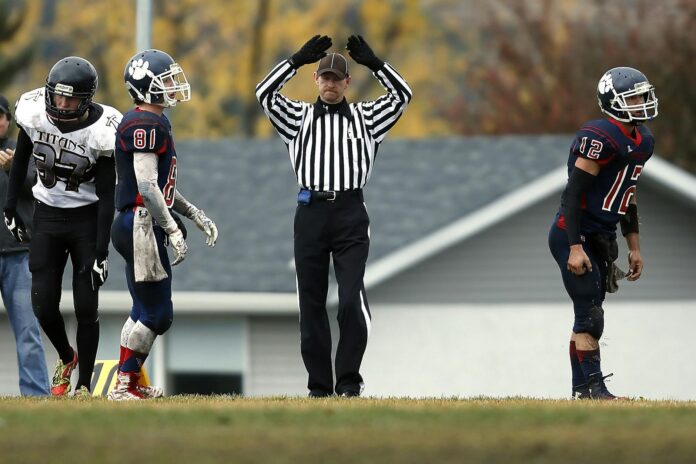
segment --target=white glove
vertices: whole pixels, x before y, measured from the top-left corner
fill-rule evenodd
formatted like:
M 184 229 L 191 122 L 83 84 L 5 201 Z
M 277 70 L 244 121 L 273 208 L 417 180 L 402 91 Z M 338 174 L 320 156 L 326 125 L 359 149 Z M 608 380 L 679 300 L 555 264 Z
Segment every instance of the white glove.
M 216 226 L 214 222 L 209 218 L 205 214 L 202 210 L 197 210 L 192 219 L 198 228 L 205 233 L 207 237 L 206 242 L 209 247 L 213 247 L 215 245 L 218 235 L 218 231 Z
M 168 235 L 168 237 L 175 254 L 175 259 L 172 263 L 173 266 L 178 264 L 183 261 L 187 252 L 188 248 L 182 233 L 180 229 L 176 229 L 176 231 Z

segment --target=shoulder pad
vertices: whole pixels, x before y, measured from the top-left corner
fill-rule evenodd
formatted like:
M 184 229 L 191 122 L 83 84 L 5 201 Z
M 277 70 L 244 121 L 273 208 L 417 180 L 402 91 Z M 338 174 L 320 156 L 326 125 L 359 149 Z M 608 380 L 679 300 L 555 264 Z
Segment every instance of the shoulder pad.
M 129 152 L 155 153 L 160 154 L 164 153 L 170 144 L 170 134 L 169 129 L 165 126 L 160 118 L 153 114 L 146 112 L 129 112 L 124 117 L 118 129 L 118 142 L 123 150 Z
M 608 161 L 616 155 L 619 146 L 610 133 L 614 126 L 607 122 L 612 127 L 609 127 L 605 124 L 606 120 L 596 120 L 585 123 L 577 133 L 572 147 L 572 151 L 576 156 L 596 161 Z
M 122 114 L 117 110 L 107 105 L 99 104 L 103 109 L 103 113 L 97 121 L 90 126 L 90 146 L 96 150 L 103 151 L 113 151 L 115 143 L 115 136 L 116 130 L 122 118 Z
M 45 100 L 44 96 L 45 88 L 43 87 L 22 94 L 16 102 L 15 113 L 15 119 L 18 125 L 26 129 L 35 128 L 40 126 L 42 117 L 45 113 Z

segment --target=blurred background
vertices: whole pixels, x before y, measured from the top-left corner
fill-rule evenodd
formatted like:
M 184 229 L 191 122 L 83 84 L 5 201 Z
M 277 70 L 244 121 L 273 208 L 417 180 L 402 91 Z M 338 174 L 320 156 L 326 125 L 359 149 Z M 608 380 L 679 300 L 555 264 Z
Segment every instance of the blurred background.
M 616 312 L 608 316 L 604 358 L 617 367 L 617 393 L 692 399 L 696 372 L 692 362 L 685 370 L 689 322 L 696 322 L 696 294 L 690 269 L 696 257 L 696 131 L 696 87 L 692 83 L 696 62 L 696 2 L 690 0 L 408 0 L 315 2 L 302 0 L 152 0 L 152 47 L 167 51 L 183 66 L 193 90 L 193 100 L 170 111 L 180 159 L 180 190 L 218 223 L 222 237 L 214 250 L 207 250 L 191 224 L 191 252 L 174 277 L 176 318 L 172 330 L 158 342 L 148 365 L 152 377 L 171 393 L 304 394 L 306 378 L 300 357 L 292 247 L 292 223 L 296 186 L 284 147 L 255 100 L 254 87 L 275 64 L 293 54 L 310 36 L 321 33 L 333 37 L 335 51 L 342 51 L 349 34 L 363 34 L 379 57 L 391 63 L 411 85 L 415 99 L 384 142 L 366 197 L 372 221 L 372 249 L 366 277 L 374 329 L 365 358 L 366 395 L 522 395 L 563 398 L 571 393 L 566 343 L 572 322 L 571 307 L 545 241 L 566 177 L 564 166 L 573 132 L 586 120 L 600 118 L 595 87 L 604 70 L 627 65 L 642 70 L 656 87 L 661 115 L 649 125 L 656 135 L 658 160 L 646 167 L 641 189 L 642 236 L 646 271 L 642 280 L 614 296 Z M 11 102 L 24 92 L 42 86 L 49 68 L 64 55 L 79 55 L 92 62 L 100 74 L 96 100 L 126 112 L 132 105 L 122 83 L 125 63 L 135 52 L 136 0 L 0 0 L 0 90 Z M 119 329 L 130 307 L 118 254 L 111 252 L 111 274 L 101 298 L 102 334 L 99 357 L 117 358 Z M 4 318 L 0 340 L 6 362 L 0 363 L 0 393 L 17 394 L 12 335 Z M 384 91 L 368 71 L 353 63 L 349 101 L 375 99 Z M 309 65 L 284 87 L 286 97 L 312 101 L 317 97 Z M 653 348 L 650 363 L 664 367 L 646 378 L 645 365 L 631 351 L 648 340 Z M 63 304 L 68 324 L 72 318 L 70 291 L 64 291 Z M 46 342 L 48 365 L 52 368 L 56 354 Z M 656 327 L 667 336 L 655 345 Z M 328 311 L 336 313 L 333 287 Z
M 298 0 L 246 0 L 231 2 L 223 0 L 153 0 L 152 46 L 167 51 L 183 65 L 196 95 L 184 111 L 172 114 L 178 138 L 269 137 L 271 128 L 260 111 L 253 95 L 253 87 L 274 64 L 291 54 L 316 32 L 332 36 L 335 50 L 341 51 L 349 34 L 361 33 L 384 59 L 395 65 L 408 80 L 416 96 L 407 115 L 393 131 L 393 136 L 415 138 L 449 135 L 572 133 L 580 122 L 597 114 L 594 95 L 597 79 L 610 67 L 625 65 L 641 69 L 657 87 L 662 113 L 652 126 L 659 135 L 658 148 L 662 156 L 694 172 L 696 160 L 687 155 L 696 149 L 696 134 L 693 130 L 696 89 L 692 82 L 696 50 L 696 2 L 689 0 L 490 0 L 394 0 L 376 1 L 335 0 L 329 3 Z M 123 109 L 130 105 L 121 83 L 125 61 L 134 53 L 135 0 L 120 2 L 85 0 L 1 0 L 0 90 L 10 95 L 41 85 L 52 63 L 71 53 L 89 58 L 101 74 L 97 100 Z M 358 66 L 352 67 L 356 79 L 351 95 L 353 101 L 373 97 L 382 89 Z M 289 83 L 287 92 L 297 98 L 315 98 L 313 86 L 308 85 L 306 75 Z

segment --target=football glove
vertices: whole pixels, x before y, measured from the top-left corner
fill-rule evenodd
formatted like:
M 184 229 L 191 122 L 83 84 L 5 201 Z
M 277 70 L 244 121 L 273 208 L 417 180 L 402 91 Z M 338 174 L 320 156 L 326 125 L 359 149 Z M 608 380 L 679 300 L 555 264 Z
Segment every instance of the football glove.
M 330 37 L 326 36 L 315 35 L 304 44 L 299 51 L 292 55 L 291 62 L 296 69 L 306 64 L 315 62 L 326 56 L 326 51 L 331 47 L 332 42 Z
M 375 72 L 383 66 L 384 62 L 376 56 L 365 40 L 361 35 L 351 35 L 348 40 L 346 47 L 351 57 L 358 63 L 367 67 Z
M 208 218 L 202 210 L 197 210 L 192 219 L 198 228 L 205 233 L 206 237 L 206 243 L 209 247 L 213 247 L 215 244 L 218 236 L 218 232 L 217 228 L 215 224 L 212 220 Z
M 104 284 L 108 276 L 108 260 L 106 256 L 101 257 L 97 256 L 95 259 L 91 269 L 91 275 L 92 287 L 94 291 Z
M 174 261 L 172 263 L 173 266 L 178 264 L 183 261 L 186 255 L 188 248 L 184 238 L 181 230 L 177 229 L 176 231 L 168 235 L 170 245 L 171 245 L 174 251 L 175 257 Z
M 4 218 L 5 224 L 8 229 L 15 239 L 19 242 L 23 242 L 28 241 L 29 236 L 25 225 L 23 221 L 14 208 L 8 208 L 4 210 Z

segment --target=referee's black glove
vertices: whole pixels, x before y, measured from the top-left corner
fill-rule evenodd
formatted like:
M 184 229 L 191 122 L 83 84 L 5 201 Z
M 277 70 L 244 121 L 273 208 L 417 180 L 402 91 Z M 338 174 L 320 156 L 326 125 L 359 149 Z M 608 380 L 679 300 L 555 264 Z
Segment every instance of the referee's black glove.
M 346 47 L 351 58 L 358 63 L 363 65 L 376 72 L 384 65 L 384 61 L 378 58 L 362 36 L 358 35 L 353 35 L 349 37 Z
M 330 37 L 326 36 L 315 35 L 304 44 L 299 51 L 292 55 L 290 59 L 293 66 L 296 69 L 306 64 L 309 64 L 318 61 L 326 55 L 326 51 L 332 46 L 332 41 Z

